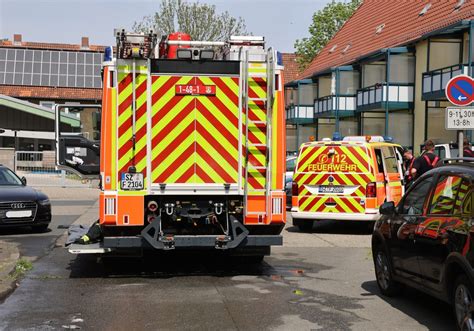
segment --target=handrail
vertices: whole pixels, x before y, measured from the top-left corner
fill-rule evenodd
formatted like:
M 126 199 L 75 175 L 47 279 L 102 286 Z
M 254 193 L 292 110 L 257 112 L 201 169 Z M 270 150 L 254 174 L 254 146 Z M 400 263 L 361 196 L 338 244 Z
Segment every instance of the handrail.
M 319 98 L 315 98 L 314 101 L 315 102 L 326 100 L 337 97 L 333 94 L 325 96 Z M 354 94 L 338 94 L 338 97 L 356 97 L 356 93 Z
M 447 69 L 450 69 L 450 71 L 454 71 L 453 68 L 456 68 L 463 69 L 463 68 L 468 66 L 468 63 L 460 63 L 458 64 L 457 64 L 445 67 L 439 68 L 422 73 L 423 77 L 425 76 L 429 76 L 433 75 L 440 74 L 444 73 Z M 474 63 L 471 65 L 474 66 Z
M 376 89 L 389 85 L 390 87 L 405 86 L 414 86 L 414 83 L 402 83 L 388 82 L 390 83 L 385 82 L 381 82 L 376 84 L 361 88 L 357 90 L 357 94 L 361 93 L 362 92 L 369 91 L 375 89 Z

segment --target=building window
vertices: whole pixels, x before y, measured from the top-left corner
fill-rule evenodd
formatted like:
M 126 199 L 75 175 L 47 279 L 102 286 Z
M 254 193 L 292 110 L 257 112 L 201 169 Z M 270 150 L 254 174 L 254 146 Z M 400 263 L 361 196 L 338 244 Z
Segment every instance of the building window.
M 56 104 L 52 101 L 40 101 L 40 106 L 47 108 L 53 109 L 55 105 Z

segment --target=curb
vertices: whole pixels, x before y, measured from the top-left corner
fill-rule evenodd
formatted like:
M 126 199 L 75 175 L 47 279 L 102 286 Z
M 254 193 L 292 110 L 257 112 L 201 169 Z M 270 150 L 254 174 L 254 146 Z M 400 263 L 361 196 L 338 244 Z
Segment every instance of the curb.
M 0 303 L 2 303 L 16 288 L 18 284 L 16 279 L 11 276 L 15 269 L 17 262 L 20 258 L 19 250 L 17 245 L 0 239 Z

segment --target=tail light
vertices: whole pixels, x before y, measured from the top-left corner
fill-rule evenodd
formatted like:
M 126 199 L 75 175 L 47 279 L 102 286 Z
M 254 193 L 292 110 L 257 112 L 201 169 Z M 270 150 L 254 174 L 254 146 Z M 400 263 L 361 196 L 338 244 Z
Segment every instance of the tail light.
M 158 205 L 157 202 L 153 201 L 151 201 L 148 203 L 148 207 L 149 211 L 154 212 L 158 209 Z
M 297 196 L 298 194 L 298 184 L 296 182 L 292 182 L 292 194 L 293 196 Z
M 375 182 L 371 182 L 367 184 L 366 189 L 366 197 L 369 198 L 375 198 L 376 196 L 376 184 Z

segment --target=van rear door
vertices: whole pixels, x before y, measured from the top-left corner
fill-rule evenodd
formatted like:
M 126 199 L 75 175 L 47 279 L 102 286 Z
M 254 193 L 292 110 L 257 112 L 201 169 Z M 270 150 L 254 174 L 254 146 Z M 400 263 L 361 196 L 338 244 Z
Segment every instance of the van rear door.
M 341 142 L 337 143 L 304 146 L 301 151 L 294 179 L 298 186 L 298 206 L 300 211 L 334 213 L 365 213 L 366 192 L 367 184 L 375 181 L 371 169 L 367 147 L 362 144 L 357 144 Z
M 385 146 L 380 149 L 382 149 L 385 171 L 385 175 L 386 201 L 394 201 L 396 205 L 400 200 L 402 196 L 403 192 L 402 187 L 402 180 L 400 166 L 393 146 Z

